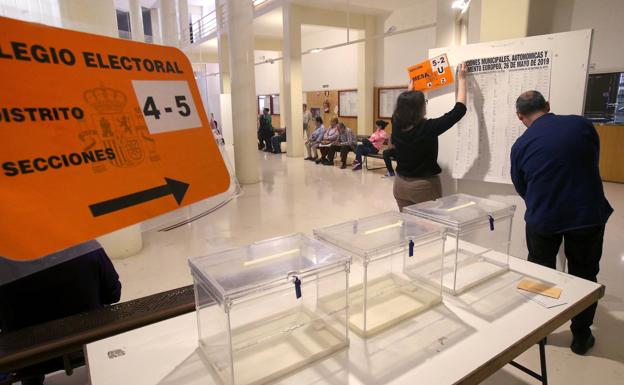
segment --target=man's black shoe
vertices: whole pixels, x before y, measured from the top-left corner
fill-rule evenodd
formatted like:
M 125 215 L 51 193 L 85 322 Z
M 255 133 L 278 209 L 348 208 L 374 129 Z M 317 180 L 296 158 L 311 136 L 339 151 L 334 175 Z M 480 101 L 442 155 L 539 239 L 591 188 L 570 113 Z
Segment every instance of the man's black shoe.
M 579 336 L 574 336 L 570 347 L 572 351 L 576 354 L 580 355 L 584 355 L 590 348 L 594 346 L 595 342 L 595 339 L 591 332 L 587 335 Z

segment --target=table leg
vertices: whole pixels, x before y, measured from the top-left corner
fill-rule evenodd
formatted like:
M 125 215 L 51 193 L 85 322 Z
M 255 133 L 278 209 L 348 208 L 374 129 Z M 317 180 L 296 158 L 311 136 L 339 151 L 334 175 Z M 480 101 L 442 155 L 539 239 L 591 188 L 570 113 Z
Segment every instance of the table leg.
M 511 365 L 527 374 L 540 381 L 541 381 L 542 385 L 548 385 L 547 373 L 546 362 L 546 355 L 545 351 L 546 337 L 538 343 L 540 360 L 541 374 L 539 374 L 528 368 L 522 365 L 515 362 L 516 361 L 511 361 L 510 364 Z
M 539 342 L 539 350 L 540 358 L 541 370 L 542 384 L 544 385 L 548 385 L 547 373 L 546 362 L 546 355 L 545 350 L 546 338 L 545 338 Z

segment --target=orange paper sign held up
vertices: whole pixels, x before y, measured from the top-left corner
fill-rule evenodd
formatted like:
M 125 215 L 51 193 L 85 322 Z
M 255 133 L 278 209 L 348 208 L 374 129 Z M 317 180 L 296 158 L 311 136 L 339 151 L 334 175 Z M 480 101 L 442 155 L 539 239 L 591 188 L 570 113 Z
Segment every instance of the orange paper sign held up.
M 72 31 L 0 17 L 0 172 L 0 257 L 16 260 L 32 260 L 224 192 L 229 188 L 230 176 L 217 146 L 204 111 L 191 64 L 183 53 L 175 48 L 141 43 Z
M 411 89 L 425 92 L 446 86 L 454 82 L 454 77 L 446 55 L 446 53 L 410 67 L 407 69 L 410 79 Z

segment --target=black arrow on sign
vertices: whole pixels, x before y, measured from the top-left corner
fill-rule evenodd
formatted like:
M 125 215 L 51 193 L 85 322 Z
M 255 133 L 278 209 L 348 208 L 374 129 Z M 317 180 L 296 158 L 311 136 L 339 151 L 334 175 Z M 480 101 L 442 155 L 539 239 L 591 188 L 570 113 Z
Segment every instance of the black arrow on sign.
M 89 208 L 93 216 L 96 217 L 107 214 L 140 204 L 172 194 L 179 206 L 180 205 L 189 186 L 189 184 L 165 177 L 166 184 L 138 192 L 90 205 Z

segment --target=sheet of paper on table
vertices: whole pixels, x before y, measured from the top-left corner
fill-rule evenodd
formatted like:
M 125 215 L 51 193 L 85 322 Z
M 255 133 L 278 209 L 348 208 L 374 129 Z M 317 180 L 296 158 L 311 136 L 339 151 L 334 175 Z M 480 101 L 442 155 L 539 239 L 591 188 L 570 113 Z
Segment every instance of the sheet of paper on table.
M 564 305 L 568 303 L 563 293 L 558 299 L 526 291 L 517 288 L 517 291 L 531 300 L 537 303 L 546 308 L 553 308 L 559 306 Z

